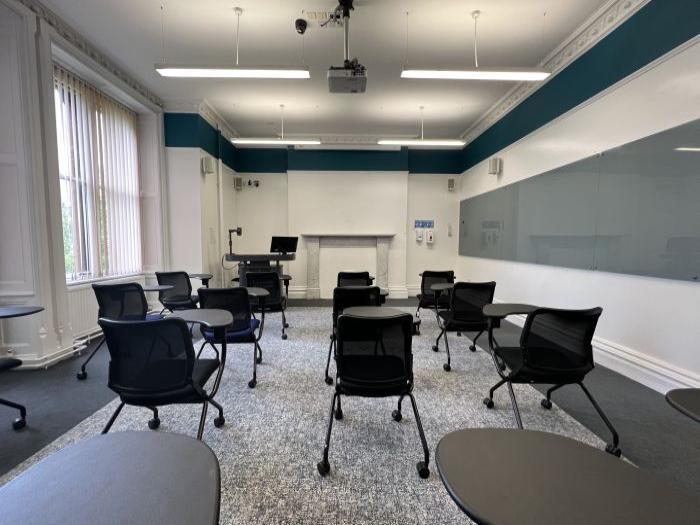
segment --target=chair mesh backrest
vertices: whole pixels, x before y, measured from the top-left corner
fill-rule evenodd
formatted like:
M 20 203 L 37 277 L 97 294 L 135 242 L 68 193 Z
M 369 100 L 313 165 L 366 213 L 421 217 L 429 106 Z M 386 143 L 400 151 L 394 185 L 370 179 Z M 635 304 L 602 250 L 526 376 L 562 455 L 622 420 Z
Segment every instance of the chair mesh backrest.
M 137 283 L 121 283 L 104 285 L 94 284 L 92 286 L 98 305 L 98 318 L 105 318 L 115 320 L 144 320 L 148 310 L 147 301 L 141 285 Z
M 337 287 L 348 286 L 371 286 L 372 282 L 369 272 L 339 272 L 337 278 Z
M 347 308 L 355 306 L 380 306 L 381 302 L 380 288 L 376 286 L 358 286 L 356 287 L 335 287 L 333 294 L 333 327 L 337 327 L 337 320 L 339 315 Z
M 100 318 L 99 323 L 104 333 L 110 355 L 109 374 L 109 387 L 120 394 L 145 395 L 176 390 L 192 384 L 192 372 L 194 365 L 195 356 L 188 327 L 183 320 L 171 318 L 151 321 L 116 321 Z
M 268 291 L 269 295 L 264 298 L 264 302 L 266 306 L 278 305 L 281 301 L 282 295 L 281 286 L 281 282 L 279 274 L 275 272 L 248 272 L 246 275 L 246 285 L 252 287 L 257 287 L 262 288 Z
M 526 320 L 521 337 L 521 345 L 525 362 L 528 366 L 549 371 L 561 371 L 593 368 L 593 356 L 591 343 L 598 320 L 602 312 L 602 308 L 595 308 L 584 310 L 567 310 L 540 308 L 530 313 Z
M 342 314 L 338 320 L 338 343 L 336 359 L 338 377 L 340 381 L 370 388 L 374 387 L 379 388 L 383 385 L 405 383 L 409 385 L 412 381 L 412 324 L 413 318 L 411 313 L 394 317 L 371 319 Z
M 492 282 L 475 283 L 457 282 L 451 292 L 450 307 L 454 319 L 465 322 L 488 322 L 483 313 L 483 307 L 487 304 L 492 303 L 495 291 L 496 283 Z
M 157 280 L 160 285 L 170 285 L 174 287 L 169 290 L 159 292 L 159 298 L 161 301 L 176 300 L 185 300 L 191 298 L 192 288 L 188 273 L 180 270 L 173 272 L 157 272 L 155 273 Z
M 251 307 L 248 293 L 246 289 L 242 287 L 235 287 L 233 288 L 199 288 L 198 293 L 200 301 L 200 307 L 208 309 L 221 309 L 230 312 L 234 320 L 232 325 L 226 330 L 231 331 L 241 331 L 250 329 Z
M 421 282 L 421 293 L 424 295 L 431 295 L 435 294 L 431 288 L 432 284 L 450 283 L 454 283 L 454 271 L 423 271 Z

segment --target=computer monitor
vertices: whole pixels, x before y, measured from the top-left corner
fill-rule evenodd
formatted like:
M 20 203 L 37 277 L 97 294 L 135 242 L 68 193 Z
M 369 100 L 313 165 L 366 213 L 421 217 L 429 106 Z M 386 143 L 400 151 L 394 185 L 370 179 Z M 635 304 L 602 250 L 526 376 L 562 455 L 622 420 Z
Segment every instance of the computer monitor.
M 297 248 L 298 237 L 291 237 L 273 236 L 271 242 L 270 253 L 295 253 Z

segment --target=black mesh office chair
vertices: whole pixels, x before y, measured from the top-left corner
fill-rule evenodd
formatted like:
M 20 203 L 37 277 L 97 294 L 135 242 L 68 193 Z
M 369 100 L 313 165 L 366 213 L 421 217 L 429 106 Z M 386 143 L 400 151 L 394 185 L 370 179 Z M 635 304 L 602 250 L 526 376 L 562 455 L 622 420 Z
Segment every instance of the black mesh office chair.
M 253 298 L 252 302 L 254 312 L 262 312 L 264 307 L 264 313 L 277 312 L 281 313 L 282 321 L 282 339 L 287 339 L 286 329 L 289 325 L 286 318 L 287 299 L 282 292 L 282 286 L 279 274 L 275 272 L 248 272 L 246 275 L 246 286 L 263 288 L 269 292 L 269 295 L 263 298 Z
M 198 291 L 201 308 L 222 309 L 231 313 L 234 319 L 233 323 L 226 331 L 226 344 L 253 344 L 253 376 L 248 385 L 251 389 L 257 385 L 257 366 L 262 360 L 262 352 L 259 342 L 262 335 L 264 324 L 264 312 L 261 321 L 253 317 L 248 293 L 246 288 L 241 287 L 216 289 L 212 288 L 200 288 Z M 214 345 L 223 343 L 213 331 L 202 327 L 201 332 L 204 339 L 197 356 L 199 358 L 204 348 L 208 344 L 213 348 L 218 358 L 218 351 Z M 259 330 L 256 336 L 255 330 Z
M 185 322 L 181 319 L 171 318 L 152 321 L 114 321 L 100 318 L 99 323 L 105 335 L 111 358 L 109 368 L 109 387 L 120 396 L 121 402 L 101 433 L 107 433 L 126 404 L 151 408 L 155 413 L 154 420 L 148 424 L 151 429 L 157 428 L 159 421 L 156 407 L 165 405 L 203 403 L 197 438 L 201 439 L 209 403 L 218 409 L 219 415 L 214 421 L 215 427 L 221 427 L 225 422 L 222 408 L 204 388 L 208 380 L 220 366 L 219 359 L 196 359 L 189 330 Z M 218 385 L 213 385 L 213 393 Z
M 424 460 L 417 463 L 419 476 L 426 479 L 429 475 L 429 452 L 413 393 L 412 329 L 413 319 L 411 314 L 375 319 L 362 318 L 343 314 L 338 318 L 337 333 L 337 363 L 336 386 L 332 400 L 322 461 L 317 464 L 318 471 L 323 477 L 331 471 L 328 456 L 333 419 L 342 420 L 341 395 L 369 397 L 380 397 L 399 396 L 398 408 L 391 414 L 396 422 L 401 420 L 401 402 L 406 395 L 410 398 L 420 437 L 424 455 Z
M 159 292 L 159 299 L 164 307 L 161 313 L 166 309 L 171 311 L 197 308 L 198 297 L 192 295 L 192 288 L 189 276 L 185 271 L 174 271 L 172 272 L 155 272 L 157 280 L 160 285 L 172 285 L 172 289 Z
M 26 406 L 1 398 L 0 398 L 0 405 L 8 406 L 8 407 L 16 409 L 20 411 L 20 417 L 15 419 L 12 425 L 15 430 L 20 430 L 26 426 Z M 16 368 L 22 365 L 22 361 L 19 359 L 8 357 L 0 357 L 0 373 Z
M 448 362 L 443 365 L 445 371 L 451 371 L 451 360 L 449 344 L 447 333 L 453 331 L 462 333 L 467 332 L 477 332 L 469 348 L 473 353 L 476 349 L 476 343 L 478 339 L 488 328 L 488 320 L 483 314 L 483 306 L 492 303 L 495 291 L 496 282 L 473 283 L 457 282 L 451 292 L 449 310 L 438 311 L 438 322 L 441 330 L 432 349 L 437 352 L 440 338 L 444 336 Z
M 432 309 L 436 308 L 435 300 L 436 294 L 431 288 L 432 284 L 449 283 L 455 283 L 454 271 L 433 271 L 427 270 L 422 272 L 421 281 L 421 292 L 417 296 L 419 303 L 415 315 L 419 317 L 420 308 L 428 308 Z M 450 297 L 448 293 L 442 293 L 438 295 L 437 310 L 449 308 Z
M 364 286 L 362 287 L 335 287 L 333 295 L 332 330 L 328 352 L 327 362 L 325 370 L 325 382 L 329 385 L 333 385 L 333 380 L 329 374 L 329 369 L 331 357 L 336 341 L 337 320 L 342 313 L 344 309 L 355 306 L 380 306 L 381 302 L 380 289 L 375 286 Z
M 541 406 L 546 409 L 551 409 L 551 393 L 565 385 L 576 384 L 580 386 L 612 434 L 614 442 L 606 446 L 606 451 L 617 456 L 621 454 L 618 434 L 596 401 L 583 383 L 584 378 L 594 367 L 593 352 L 591 343 L 602 309 L 596 308 L 585 310 L 565 310 L 546 308 L 539 308 L 529 314 L 522 331 L 519 347 L 501 347 L 494 340 L 490 330 L 489 337 L 493 358 L 501 380 L 490 389 L 489 396 L 483 400 L 488 409 L 494 406 L 493 398 L 494 390 L 507 383 L 512 405 L 518 427 L 523 428 L 512 384 L 554 384 L 546 393 L 546 398 L 541 401 Z
M 370 276 L 369 272 L 339 272 L 337 276 L 337 287 L 352 286 L 371 286 L 373 282 L 374 278 Z
M 98 305 L 98 319 L 103 318 L 115 320 L 153 320 L 162 319 L 161 314 L 148 314 L 148 304 L 140 283 L 119 283 L 117 284 L 93 284 L 92 286 Z M 81 366 L 81 370 L 76 375 L 79 380 L 85 380 L 88 375 L 86 369 L 87 365 L 104 343 L 104 337 Z

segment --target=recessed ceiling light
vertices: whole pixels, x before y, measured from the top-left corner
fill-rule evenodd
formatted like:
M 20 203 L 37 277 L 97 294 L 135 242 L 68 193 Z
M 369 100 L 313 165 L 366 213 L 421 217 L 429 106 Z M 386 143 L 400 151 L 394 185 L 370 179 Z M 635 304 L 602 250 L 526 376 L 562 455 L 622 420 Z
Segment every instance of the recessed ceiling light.
M 700 147 L 679 147 L 675 148 L 675 151 L 684 152 L 700 152 Z
M 471 13 L 474 23 L 474 68 L 458 69 L 454 70 L 432 69 L 413 69 L 403 68 L 400 78 L 419 79 L 458 80 L 516 81 L 531 82 L 544 80 L 552 74 L 544 69 L 514 68 L 479 68 L 477 48 L 477 20 L 481 12 L 477 10 Z

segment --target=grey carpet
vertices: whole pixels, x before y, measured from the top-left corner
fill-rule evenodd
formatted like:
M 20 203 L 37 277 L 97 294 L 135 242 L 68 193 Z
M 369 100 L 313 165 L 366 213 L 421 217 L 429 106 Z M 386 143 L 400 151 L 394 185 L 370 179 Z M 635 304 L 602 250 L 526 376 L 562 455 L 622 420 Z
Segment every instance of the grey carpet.
M 254 390 L 246 387 L 251 374 L 252 346 L 240 345 L 231 349 L 218 398 L 226 410 L 227 426 L 215 429 L 211 410 L 203 438 L 220 459 L 222 478 L 221 524 L 273 523 L 280 524 L 352 523 L 356 524 L 469 523 L 446 493 L 431 461 L 431 479 L 419 479 L 414 464 L 423 458 L 414 417 L 405 403 L 403 422 L 397 423 L 390 418 L 396 399 L 343 399 L 344 420 L 334 423 L 330 455 L 331 475 L 323 480 L 315 468 L 321 456 L 332 391 L 323 381 L 323 370 L 329 339 L 330 312 L 328 308 L 293 308 L 289 313 L 289 340 L 279 340 L 279 316 L 270 316 L 263 341 L 264 361 L 258 368 L 258 385 Z M 498 377 L 486 352 L 469 353 L 466 339 L 453 338 L 453 372 L 442 371 L 445 354 L 430 351 L 435 327 L 433 317 L 425 314 L 422 336 L 414 338 L 415 394 L 431 452 L 443 434 L 464 427 L 514 427 L 513 417 L 505 388 L 496 393 L 496 408 L 488 411 L 481 402 L 485 393 Z M 525 427 L 567 435 L 602 449 L 604 442 L 557 407 L 547 412 L 538 405 L 542 395 L 529 386 L 516 387 Z M 40 459 L 69 444 L 99 433 L 117 404 L 114 400 L 0 479 L 2 484 Z M 173 431 L 195 436 L 199 414 L 198 406 L 175 406 L 161 409 L 161 432 Z M 127 406 L 112 430 L 138 429 L 145 430 L 150 411 Z

